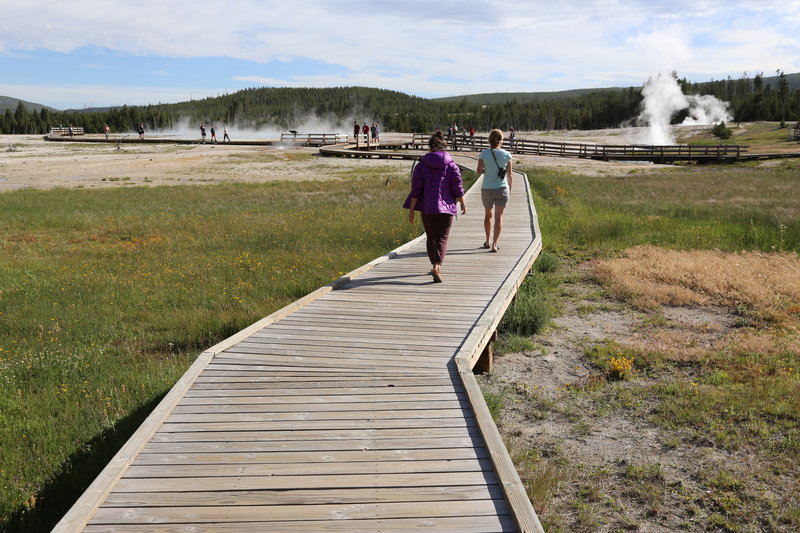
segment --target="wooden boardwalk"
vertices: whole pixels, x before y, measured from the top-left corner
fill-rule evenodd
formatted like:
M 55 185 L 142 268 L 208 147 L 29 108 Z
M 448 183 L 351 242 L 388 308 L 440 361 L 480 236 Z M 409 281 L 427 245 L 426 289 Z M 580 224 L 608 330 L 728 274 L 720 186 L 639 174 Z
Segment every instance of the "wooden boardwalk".
M 455 221 L 443 270 L 444 283 L 432 284 L 423 236 L 301 299 L 204 352 L 55 528 L 54 532 L 160 531 L 179 532 L 289 532 L 324 531 L 359 532 L 431 530 L 461 532 L 543 531 L 490 416 L 471 369 L 483 353 L 503 313 L 540 250 L 541 240 L 526 178 L 517 172 L 498 254 L 484 250 L 479 183 L 467 195 L 468 213 Z

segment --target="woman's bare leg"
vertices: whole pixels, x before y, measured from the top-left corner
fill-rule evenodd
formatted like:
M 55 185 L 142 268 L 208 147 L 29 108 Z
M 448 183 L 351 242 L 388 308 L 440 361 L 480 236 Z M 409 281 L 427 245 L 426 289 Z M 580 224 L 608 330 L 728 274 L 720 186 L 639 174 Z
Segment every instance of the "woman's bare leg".
M 487 245 L 491 245 L 490 238 L 491 229 L 492 225 L 493 209 L 491 208 L 485 208 L 484 226 L 485 232 L 485 242 Z
M 492 250 L 496 251 L 498 248 L 499 237 L 502 230 L 503 224 L 503 217 L 505 206 L 499 206 L 499 205 L 495 207 L 494 226 L 493 239 L 492 246 Z

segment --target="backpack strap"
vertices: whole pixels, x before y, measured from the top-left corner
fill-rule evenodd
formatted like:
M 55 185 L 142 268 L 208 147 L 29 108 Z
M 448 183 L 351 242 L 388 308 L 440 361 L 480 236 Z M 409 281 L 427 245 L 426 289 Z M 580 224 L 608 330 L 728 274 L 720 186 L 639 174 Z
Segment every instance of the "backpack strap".
M 500 179 L 505 179 L 503 169 L 501 169 L 494 153 L 494 149 L 490 149 L 493 158 L 498 170 L 498 177 L 500 177 L 502 178 Z M 502 172 L 502 176 L 501 176 L 501 172 Z

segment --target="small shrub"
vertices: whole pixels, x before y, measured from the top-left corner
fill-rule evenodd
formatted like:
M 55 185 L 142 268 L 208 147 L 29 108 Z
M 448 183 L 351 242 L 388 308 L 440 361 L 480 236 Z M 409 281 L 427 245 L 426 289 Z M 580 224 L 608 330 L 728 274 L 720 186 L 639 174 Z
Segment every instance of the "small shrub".
M 536 347 L 534 343 L 528 337 L 514 334 L 500 336 L 494 347 L 495 353 L 501 354 L 533 351 Z
M 604 371 L 606 378 L 612 380 L 622 380 L 626 379 L 632 375 L 634 366 L 635 356 L 631 351 L 623 348 L 613 341 L 605 341 L 589 347 L 585 353 L 594 364 Z
M 503 400 L 501 395 L 488 392 L 484 392 L 483 395 L 488 408 L 494 422 L 498 424 L 500 415 L 504 407 Z
M 717 370 L 712 373 L 703 379 L 702 381 L 708 385 L 719 386 L 725 385 L 731 383 L 732 379 L 729 373 L 723 370 Z
M 554 272 L 558 270 L 560 263 L 558 256 L 552 253 L 548 252 L 541 253 L 536 261 L 535 266 L 538 271 L 543 273 L 550 272 Z
M 633 368 L 633 359 L 631 359 L 620 355 L 610 359 L 607 364 L 607 371 L 611 379 L 619 380 L 623 380 L 630 376 Z
M 532 275 L 527 277 L 519 289 L 514 299 L 504 315 L 499 328 L 501 332 L 525 336 L 535 334 L 542 330 L 549 321 L 553 314 L 553 310 L 550 304 L 546 299 L 543 275 Z
M 729 139 L 732 135 L 732 130 L 726 126 L 724 122 L 720 122 L 720 123 L 714 126 L 711 131 L 715 136 L 721 139 Z
M 552 312 L 550 306 L 541 298 L 536 295 L 523 295 L 518 295 L 504 316 L 501 325 L 501 329 L 519 335 L 533 335 L 541 331 L 550 320 Z
M 539 512 L 545 512 L 556 495 L 559 487 L 564 481 L 566 475 L 561 467 L 549 462 L 543 461 L 533 465 L 525 465 L 520 474 L 529 497 L 531 501 Z

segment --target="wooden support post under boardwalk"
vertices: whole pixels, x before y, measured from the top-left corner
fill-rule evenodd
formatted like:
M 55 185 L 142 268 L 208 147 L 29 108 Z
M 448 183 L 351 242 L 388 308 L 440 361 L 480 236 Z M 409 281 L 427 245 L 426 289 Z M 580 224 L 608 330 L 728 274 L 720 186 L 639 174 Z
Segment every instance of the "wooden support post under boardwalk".
M 483 350 L 473 369 L 474 373 L 478 374 L 491 372 L 493 364 L 493 344 L 497 339 L 497 331 L 495 330 L 489 339 L 489 341 Z

